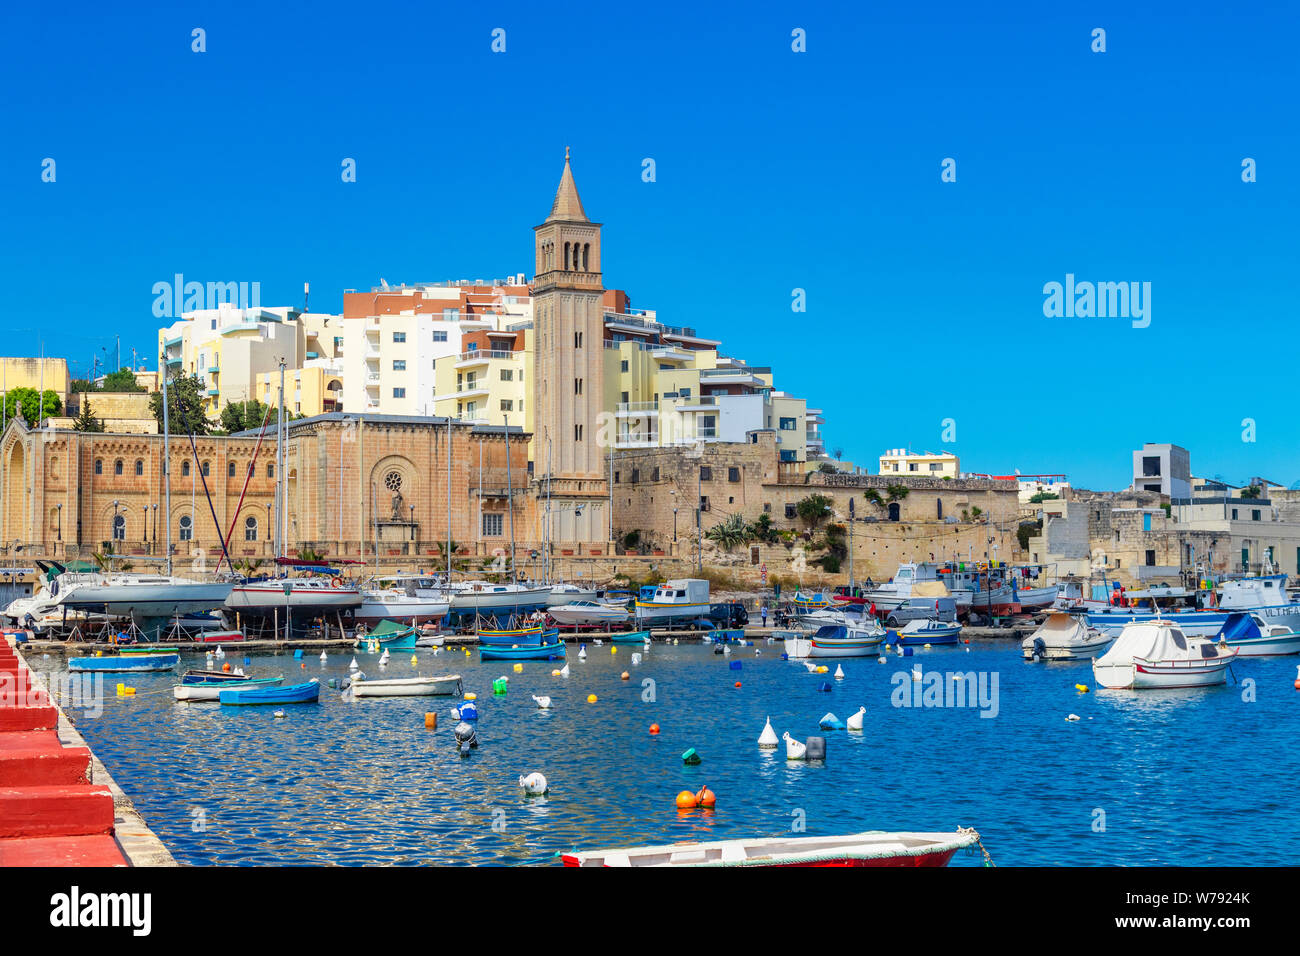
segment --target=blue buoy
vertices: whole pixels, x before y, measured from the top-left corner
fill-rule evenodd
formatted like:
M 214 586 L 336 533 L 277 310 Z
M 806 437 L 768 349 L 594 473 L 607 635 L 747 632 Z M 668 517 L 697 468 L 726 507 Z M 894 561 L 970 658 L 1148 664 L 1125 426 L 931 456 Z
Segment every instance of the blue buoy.
M 914 655 L 914 648 L 908 646 L 904 646 L 903 651 L 903 657 L 910 657 Z
M 829 682 L 823 682 L 819 685 L 818 690 L 820 692 L 830 692 L 832 689 L 832 684 Z
M 303 652 L 300 648 L 294 651 L 293 659 L 300 660 L 303 656 Z
M 732 670 L 742 670 L 741 661 L 731 661 L 729 667 Z
M 251 659 L 248 655 L 243 658 L 243 664 L 246 666 L 251 665 Z
M 781 656 L 781 660 L 785 661 L 789 661 L 789 656 L 787 652 L 782 652 Z

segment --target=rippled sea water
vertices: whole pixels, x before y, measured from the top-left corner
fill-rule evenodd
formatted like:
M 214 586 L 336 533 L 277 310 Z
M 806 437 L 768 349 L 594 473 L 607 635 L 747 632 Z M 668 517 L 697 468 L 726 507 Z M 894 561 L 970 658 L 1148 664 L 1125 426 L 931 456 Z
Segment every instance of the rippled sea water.
M 781 647 L 760 641 L 725 658 L 698 644 L 656 645 L 638 666 L 630 662 L 637 647 L 588 644 L 585 662 L 571 645 L 569 678 L 552 677 L 553 662 L 483 663 L 459 650 L 395 654 L 383 677 L 460 673 L 478 698 L 480 748 L 465 760 L 452 742 L 451 697 L 346 701 L 326 686 L 317 705 L 287 705 L 285 719 L 273 718 L 274 708 L 174 702 L 175 674 L 115 677 L 137 688 L 136 698 L 108 697 L 98 719 L 70 712 L 92 748 L 180 862 L 188 864 L 557 864 L 556 851 L 689 840 L 781 835 L 802 821 L 809 836 L 873 829 L 946 830 L 973 825 L 998 865 L 1281 865 L 1300 857 L 1300 815 L 1292 791 L 1300 769 L 1295 658 L 1238 661 L 1238 685 L 1198 690 L 1078 693 L 1075 683 L 1093 684 L 1088 663 L 1029 664 L 1012 641 L 918 650 L 913 658 L 844 659 L 842 682 L 779 659 Z M 895 708 L 891 678 L 918 663 L 928 670 L 997 674 L 998 716 L 983 719 L 978 708 Z M 254 655 L 249 673 L 286 676 L 286 682 L 346 677 L 351 653 L 336 653 L 326 663 L 284 655 Z M 827 736 L 825 765 L 786 762 L 784 750 L 760 751 L 756 740 L 768 715 L 778 734 Z M 717 794 L 717 810 L 678 812 L 675 793 L 707 785 Z M 845 719 L 865 706 L 865 732 L 818 731 L 818 721 L 828 710 Z M 546 774 L 552 788 L 546 797 L 525 797 L 517 778 L 533 770 Z M 494 698 L 491 679 L 509 675 L 509 693 Z M 376 656 L 358 655 L 371 678 L 381 676 Z M 685 767 L 680 755 L 694 746 L 704 761 Z M 438 712 L 438 730 L 425 730 L 424 713 Z M 552 710 L 539 710 L 532 694 L 551 696 Z M 978 858 L 960 853 L 951 865 L 978 865 Z M 181 666 L 202 666 L 201 656 L 185 655 Z

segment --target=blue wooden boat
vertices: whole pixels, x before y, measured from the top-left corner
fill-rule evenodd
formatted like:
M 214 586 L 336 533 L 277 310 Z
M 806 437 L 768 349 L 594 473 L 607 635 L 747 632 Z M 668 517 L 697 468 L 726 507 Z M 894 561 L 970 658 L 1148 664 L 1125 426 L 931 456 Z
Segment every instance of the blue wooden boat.
M 649 630 L 642 630 L 631 632 L 611 635 L 608 639 L 611 643 L 618 644 L 644 644 L 651 639 L 651 635 Z
M 401 624 L 385 619 L 361 639 L 362 644 L 368 645 L 370 652 L 379 652 L 386 648 L 391 650 L 402 649 L 414 649 L 419 635 L 415 627 Z
M 172 670 L 179 662 L 179 654 L 138 654 L 92 657 L 70 658 L 68 662 L 69 670 L 75 672 L 120 673 L 158 672 Z
M 903 646 L 916 646 L 958 643 L 961 624 L 927 620 L 916 620 L 908 623 L 903 629 L 897 631 L 890 643 L 899 644 Z
M 558 628 L 543 629 L 540 625 L 500 630 L 494 629 L 477 629 L 476 635 L 481 645 L 511 648 L 516 645 L 521 646 L 538 647 L 558 640 Z
M 509 647 L 487 645 L 480 648 L 480 660 L 501 660 L 512 661 L 535 660 L 556 660 L 565 658 L 565 645 L 561 640 L 554 643 L 531 646 Z
M 246 689 L 221 690 L 219 699 L 222 705 L 261 705 L 317 702 L 319 698 L 320 686 L 318 681 L 312 680 L 306 683 L 277 687 L 270 687 Z
M 745 644 L 745 633 L 742 627 L 737 629 L 716 629 L 712 631 L 709 637 L 712 642 L 720 644 L 726 643 Z
M 189 669 L 182 676 L 182 684 L 188 685 L 193 684 L 218 684 L 247 682 L 251 677 L 233 672 Z

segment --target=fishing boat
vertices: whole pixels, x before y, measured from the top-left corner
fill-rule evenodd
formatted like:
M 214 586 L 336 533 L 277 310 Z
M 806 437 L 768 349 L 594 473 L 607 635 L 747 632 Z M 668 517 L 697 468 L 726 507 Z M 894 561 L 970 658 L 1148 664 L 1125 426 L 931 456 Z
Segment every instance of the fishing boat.
M 1113 642 L 1113 637 L 1090 628 L 1084 615 L 1057 612 L 1048 615 L 1045 621 L 1030 635 L 1022 640 L 1022 651 L 1025 660 L 1048 661 L 1090 659 L 1103 651 Z
M 398 697 L 421 696 L 448 696 L 461 694 L 463 690 L 461 675 L 456 674 L 433 677 L 420 677 L 396 679 L 370 680 L 360 674 L 353 678 L 348 686 L 354 697 Z
M 1088 625 L 1114 638 L 1130 624 L 1163 621 L 1175 624 L 1187 637 L 1213 637 L 1221 631 L 1226 618 L 1224 612 L 1215 609 L 1184 611 L 1139 610 L 1121 607 L 1109 607 L 1087 612 Z
M 553 606 L 548 609 L 548 614 L 558 624 L 566 626 L 592 626 L 625 623 L 630 615 L 625 607 L 606 605 L 591 601 L 575 601 L 570 603 Z
M 1300 653 L 1300 634 L 1283 625 L 1270 623 L 1258 612 L 1243 613 L 1235 612 L 1227 614 L 1224 626 L 1214 640 L 1234 650 L 1242 657 L 1286 656 Z
M 526 626 L 505 629 L 479 628 L 475 632 L 480 644 L 488 646 L 538 646 L 558 638 L 558 628 L 544 629 L 540 623 Z
M 68 669 L 74 672 L 117 673 L 159 672 L 173 669 L 179 662 L 179 655 L 174 653 L 157 654 L 136 653 L 95 657 L 69 658 Z
M 617 633 L 607 636 L 606 640 L 613 644 L 644 644 L 652 639 L 650 630 L 640 630 L 636 631 Z
M 806 613 L 825 609 L 831 606 L 830 600 L 820 593 L 807 595 L 800 591 L 796 591 L 792 603 L 793 609 L 796 614 Z
M 368 646 L 369 652 L 376 653 L 386 648 L 392 650 L 416 648 L 420 634 L 414 626 L 405 625 L 389 620 L 383 620 L 374 629 L 358 639 L 358 643 Z
M 560 641 L 554 643 L 516 647 L 498 646 L 484 646 L 480 648 L 480 661 L 494 660 L 516 661 L 533 660 L 554 660 L 563 659 L 566 655 L 564 642 Z
M 957 643 L 962 628 L 960 624 L 926 619 L 917 619 L 909 622 L 897 633 L 897 643 L 907 646 L 915 646 L 927 644 L 950 644 Z
M 887 632 L 874 621 L 866 625 L 844 624 L 830 624 L 820 627 L 809 637 L 793 636 L 786 640 L 786 653 L 792 658 L 838 658 L 876 656 Z
M 182 684 L 235 683 L 249 679 L 245 674 L 232 672 L 195 669 L 186 670 L 181 678 Z
M 1167 620 L 1133 622 L 1125 626 L 1110 649 L 1092 662 L 1095 681 L 1103 687 L 1115 689 L 1143 689 L 1209 686 L 1226 683 L 1228 666 L 1239 653 L 1234 649 L 1217 646 L 1212 639 L 1186 635 L 1177 624 Z
M 710 610 L 709 595 L 709 581 L 705 579 L 675 579 L 657 587 L 649 600 L 640 599 L 635 602 L 635 614 L 637 623 L 642 626 L 662 626 L 674 623 L 690 623 L 707 616 Z
M 312 678 L 309 682 L 285 686 L 244 689 L 222 689 L 219 695 L 221 705 L 266 705 L 316 702 L 319 698 L 320 683 Z
M 1219 607 L 1224 610 L 1247 611 L 1257 614 L 1270 624 L 1283 626 L 1293 631 L 1300 631 L 1300 604 L 1291 601 L 1286 592 L 1287 574 L 1276 574 L 1225 581 L 1218 587 Z
M 956 600 L 958 612 L 968 611 L 972 598 L 972 590 L 968 587 L 959 588 L 941 579 L 939 566 L 934 564 L 905 562 L 900 564 L 891 581 L 862 591 L 863 603 L 875 605 L 878 613 L 883 615 L 898 608 L 906 600 L 913 597 L 935 598 L 951 597 Z
M 249 690 L 263 688 L 278 687 L 283 683 L 284 677 L 264 678 L 249 678 L 240 676 L 233 680 L 209 681 L 198 681 L 192 682 L 187 679 L 173 688 L 174 698 L 181 701 L 218 701 L 221 693 L 228 690 Z
M 963 829 L 953 833 L 893 833 L 877 831 L 830 837 L 785 837 L 677 843 L 665 845 L 566 853 L 560 855 L 565 867 L 648 867 L 671 866 L 728 867 L 944 867 L 957 851 L 977 844 L 980 838 L 976 831 Z

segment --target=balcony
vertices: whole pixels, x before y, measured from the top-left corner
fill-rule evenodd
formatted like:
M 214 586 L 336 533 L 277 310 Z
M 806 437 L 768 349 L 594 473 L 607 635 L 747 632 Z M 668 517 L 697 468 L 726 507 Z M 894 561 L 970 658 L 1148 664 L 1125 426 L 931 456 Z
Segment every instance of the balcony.
M 649 435 L 635 434 L 620 435 L 616 440 L 616 449 L 654 448 L 659 446 L 657 432 Z
M 691 412 L 712 411 L 716 412 L 718 405 L 716 397 L 712 396 L 701 396 L 697 398 L 681 400 L 682 404 L 677 405 L 677 411 L 682 412 Z
M 454 368 L 459 369 L 486 364 L 492 360 L 511 360 L 515 358 L 515 353 L 508 350 L 470 350 L 460 354 Z
M 658 416 L 659 412 L 658 402 L 635 402 L 631 403 L 620 403 L 616 410 L 616 417 L 635 417 Z

